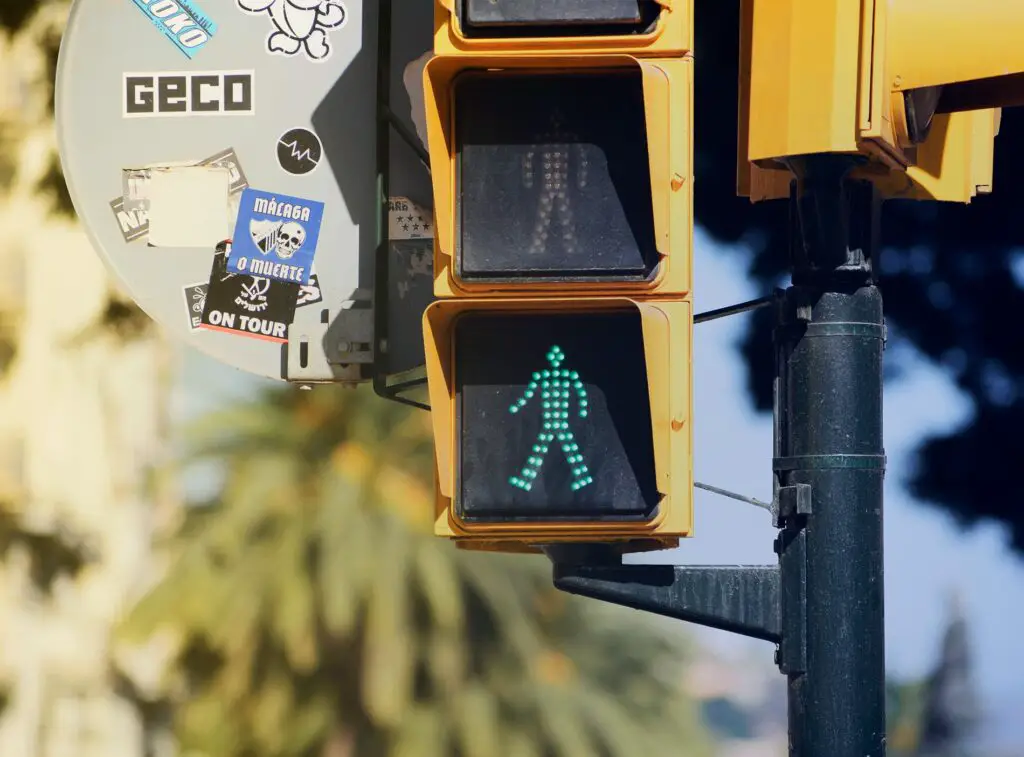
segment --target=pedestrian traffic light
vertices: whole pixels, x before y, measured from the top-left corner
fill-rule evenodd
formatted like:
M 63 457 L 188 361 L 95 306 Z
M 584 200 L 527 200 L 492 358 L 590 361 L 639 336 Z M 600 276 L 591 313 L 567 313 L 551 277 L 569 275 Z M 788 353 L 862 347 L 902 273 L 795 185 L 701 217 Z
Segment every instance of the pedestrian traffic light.
M 479 537 L 529 542 L 675 538 L 692 530 L 691 499 L 690 349 L 692 318 L 689 300 L 634 300 L 606 296 L 602 298 L 490 299 L 439 300 L 427 309 L 424 320 L 427 368 L 439 477 L 438 533 L 453 538 Z
M 578 55 L 571 52 L 528 56 L 494 55 L 435 57 L 426 66 L 428 133 L 437 226 L 434 293 L 440 297 L 488 293 L 496 296 L 562 290 L 568 282 L 587 292 L 679 295 L 689 291 L 692 218 L 691 144 L 692 58 L 645 59 L 624 55 Z
M 435 205 L 435 303 L 424 313 L 424 338 L 438 477 L 436 533 L 476 549 L 522 550 L 553 542 L 626 542 L 628 550 L 673 545 L 692 531 L 691 331 L 692 211 L 692 5 L 682 0 L 595 0 L 589 4 L 531 1 L 436 0 L 435 56 L 424 69 L 427 130 Z
M 1024 22 L 1024 4 L 993 0 L 962 2 L 958 0 L 742 0 L 740 192 L 758 199 L 765 194 L 779 195 L 783 185 L 758 172 L 783 168 L 779 162 L 794 156 L 825 153 L 863 153 L 870 161 L 858 174 L 876 181 L 885 196 L 965 202 L 990 189 L 993 143 L 998 130 L 998 108 L 1024 102 L 1024 54 L 1014 33 Z

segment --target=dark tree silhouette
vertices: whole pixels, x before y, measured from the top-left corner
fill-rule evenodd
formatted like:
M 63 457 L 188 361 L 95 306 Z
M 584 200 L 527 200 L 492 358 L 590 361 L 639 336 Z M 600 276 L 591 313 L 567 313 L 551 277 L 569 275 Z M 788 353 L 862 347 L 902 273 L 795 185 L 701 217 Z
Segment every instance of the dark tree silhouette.
M 916 754 L 920 757 L 973 757 L 972 743 L 980 720 L 980 708 L 973 682 L 966 615 L 959 601 L 954 601 L 953 615 L 945 633 L 940 659 L 925 688 L 920 740 Z
M 1014 424 L 1024 418 L 1024 334 L 1015 320 L 1024 313 L 1024 293 L 1013 270 L 1016 264 L 1024 271 L 1024 229 L 1016 225 L 1019 190 L 1013 177 L 1024 173 L 1024 112 L 1007 110 L 997 144 L 993 195 L 978 198 L 970 206 L 906 201 L 888 202 L 882 219 L 883 249 L 880 265 L 888 319 L 897 338 L 906 340 L 946 371 L 974 402 L 975 415 L 964 427 L 947 436 L 926 439 L 920 450 L 919 464 L 907 481 L 913 493 L 948 510 L 966 525 L 988 518 L 1007 524 L 1017 549 L 1024 549 L 1024 508 L 1017 505 L 1024 483 L 1013 471 L 1024 455 L 1024 441 Z M 743 242 L 751 248 L 750 276 L 767 290 L 779 283 L 786 269 L 788 240 L 786 202 L 754 204 L 735 196 L 739 0 L 715 0 L 696 4 L 696 116 L 695 197 L 697 222 L 714 238 L 727 243 Z M 749 367 L 748 384 L 755 408 L 764 412 L 770 408 L 771 372 L 770 312 L 756 314 L 741 348 Z M 18 29 L 39 5 L 39 0 L 0 0 L 0 28 Z M 44 182 L 59 210 L 70 210 L 57 163 Z M 55 39 L 48 52 L 55 58 Z
M 1007 524 L 1016 549 L 1024 549 L 1024 508 L 1018 504 L 1024 482 L 1014 471 L 1024 456 L 1024 439 L 1014 424 L 1024 420 L 1024 334 L 1016 319 L 1024 317 L 1024 295 L 1014 267 L 1024 271 L 1024 228 L 1017 223 L 1022 194 L 1014 178 L 1024 173 L 1024 110 L 1005 110 L 997 143 L 993 195 L 979 197 L 969 205 L 894 200 L 885 204 L 882 221 L 881 286 L 894 336 L 912 343 L 922 354 L 942 368 L 973 401 L 976 412 L 966 425 L 949 435 L 925 439 L 908 482 L 913 493 L 948 510 L 964 525 L 988 518 Z M 724 0 L 696 4 L 696 133 L 695 198 L 697 222 L 717 241 L 747 243 L 752 250 L 749 274 L 768 291 L 783 279 L 788 261 L 787 202 L 781 201 L 755 205 L 735 196 L 739 0 Z M 761 310 L 753 319 L 741 348 L 749 368 L 748 384 L 756 409 L 767 412 L 771 405 L 771 312 Z

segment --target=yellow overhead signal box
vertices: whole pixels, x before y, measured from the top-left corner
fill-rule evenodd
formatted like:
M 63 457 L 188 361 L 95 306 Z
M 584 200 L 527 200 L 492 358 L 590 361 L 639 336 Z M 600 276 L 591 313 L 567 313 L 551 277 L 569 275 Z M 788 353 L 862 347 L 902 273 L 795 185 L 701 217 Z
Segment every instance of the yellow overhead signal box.
M 884 196 L 966 202 L 991 188 L 992 142 L 998 131 L 998 108 L 1024 101 L 1024 51 L 1015 34 L 1024 24 L 1024 4 L 1002 0 L 743 0 L 739 192 L 756 200 L 788 195 L 788 179 L 765 172 L 781 171 L 786 158 L 819 153 L 863 154 L 870 162 L 858 175 L 876 180 Z

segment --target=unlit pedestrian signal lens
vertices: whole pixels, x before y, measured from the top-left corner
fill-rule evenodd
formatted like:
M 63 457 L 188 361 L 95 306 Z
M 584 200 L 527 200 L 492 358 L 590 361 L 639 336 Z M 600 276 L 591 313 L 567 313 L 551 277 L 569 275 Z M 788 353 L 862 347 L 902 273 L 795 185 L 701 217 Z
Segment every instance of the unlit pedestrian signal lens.
M 586 72 L 466 72 L 454 82 L 455 138 L 457 147 L 455 264 L 461 280 L 481 283 L 531 279 L 550 281 L 644 281 L 651 278 L 660 259 L 655 236 L 642 74 L 637 68 Z M 609 108 L 615 108 L 616 118 L 607 118 Z

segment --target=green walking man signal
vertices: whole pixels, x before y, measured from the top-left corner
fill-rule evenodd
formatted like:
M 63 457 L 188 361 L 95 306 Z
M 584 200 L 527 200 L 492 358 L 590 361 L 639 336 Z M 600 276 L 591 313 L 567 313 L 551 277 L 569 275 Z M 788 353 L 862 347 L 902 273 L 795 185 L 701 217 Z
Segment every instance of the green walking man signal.
M 578 399 L 578 418 L 585 419 L 588 415 L 588 402 L 585 388 L 577 372 L 558 367 L 565 361 L 565 353 L 556 345 L 551 348 L 546 357 L 551 367 L 532 374 L 532 380 L 523 394 L 509 409 L 510 414 L 516 414 L 526 407 L 539 389 L 541 393 L 542 425 L 531 454 L 519 475 L 509 478 L 510 485 L 529 492 L 538 476 L 550 446 L 557 439 L 572 471 L 573 477 L 571 490 L 578 491 L 593 482 L 568 421 L 571 391 L 575 389 Z

